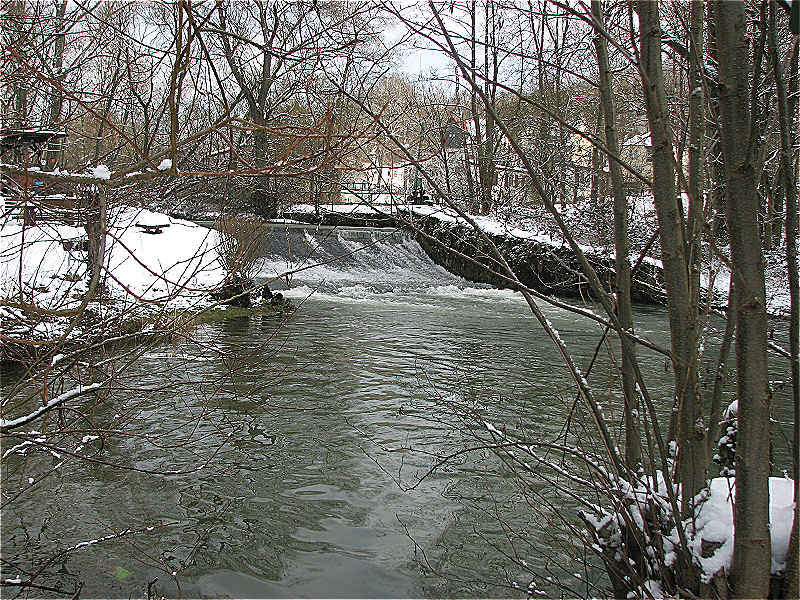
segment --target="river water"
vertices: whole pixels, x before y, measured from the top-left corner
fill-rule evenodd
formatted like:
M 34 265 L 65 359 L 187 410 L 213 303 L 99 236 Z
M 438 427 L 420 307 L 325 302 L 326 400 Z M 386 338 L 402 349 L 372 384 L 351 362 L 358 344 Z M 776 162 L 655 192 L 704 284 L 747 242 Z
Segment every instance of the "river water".
M 3 508 L 3 557 L 29 567 L 61 549 L 129 528 L 162 527 L 69 552 L 53 560 L 47 585 L 84 583 L 84 597 L 141 597 L 148 582 L 158 576 L 157 591 L 172 597 L 342 597 L 515 596 L 533 580 L 539 593 L 557 595 L 554 580 L 571 587 L 575 595 L 592 591 L 599 574 L 579 566 L 580 545 L 574 537 L 560 534 L 559 519 L 576 520 L 570 500 L 542 483 L 524 488 L 497 456 L 478 447 L 482 421 L 524 432 L 538 440 L 559 439 L 575 394 L 556 352 L 516 293 L 469 284 L 433 264 L 415 242 L 397 233 L 294 230 L 277 231 L 265 242 L 262 278 L 326 262 L 272 282 L 300 308 L 285 320 L 275 315 L 237 318 L 196 328 L 189 337 L 148 349 L 121 372 L 122 389 L 95 410 L 91 418 L 108 430 L 102 458 L 125 469 L 38 454 L 36 460 L 11 457 L 2 482 L 7 489 L 25 486 L 25 479 L 62 462 L 52 475 Z M 603 329 L 560 309 L 544 309 L 584 367 L 594 352 Z M 637 311 L 638 333 L 665 344 L 665 314 L 660 308 L 640 307 Z M 670 397 L 663 357 L 643 354 L 646 369 L 655 376 L 651 393 Z M 601 348 L 592 380 L 599 390 L 608 389 L 609 351 Z M 569 440 L 593 444 L 589 433 L 574 425 Z M 443 455 L 455 456 L 431 472 Z M 3 577 L 16 574 L 4 565 Z

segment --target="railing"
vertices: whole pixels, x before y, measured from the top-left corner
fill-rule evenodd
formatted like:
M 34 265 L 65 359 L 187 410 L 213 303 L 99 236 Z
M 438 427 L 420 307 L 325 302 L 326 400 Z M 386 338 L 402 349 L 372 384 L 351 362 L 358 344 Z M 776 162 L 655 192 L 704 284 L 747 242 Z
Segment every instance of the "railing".
M 37 196 L 24 200 L 13 200 L 6 198 L 2 217 L 24 222 L 30 225 L 40 222 L 57 222 L 72 225 L 85 223 L 87 209 L 79 206 L 79 199 L 74 196 L 59 195 L 50 196 Z

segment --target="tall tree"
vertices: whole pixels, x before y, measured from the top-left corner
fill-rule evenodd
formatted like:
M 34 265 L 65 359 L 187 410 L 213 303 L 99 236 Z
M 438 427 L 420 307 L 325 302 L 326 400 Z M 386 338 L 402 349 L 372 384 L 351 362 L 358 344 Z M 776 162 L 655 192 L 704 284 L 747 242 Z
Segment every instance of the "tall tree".
M 769 589 L 770 562 L 764 558 L 770 555 L 769 507 L 769 487 L 770 394 L 767 366 L 767 329 L 764 263 L 760 240 L 758 217 L 759 207 L 755 164 L 759 135 L 751 129 L 750 92 L 750 58 L 744 4 L 736 2 L 717 1 L 712 4 L 716 26 L 716 50 L 719 72 L 720 128 L 725 171 L 728 228 L 733 262 L 734 298 L 737 325 L 736 340 L 737 396 L 739 403 L 739 426 L 736 451 L 736 487 L 735 536 L 732 571 L 735 596 L 741 598 L 765 598 Z
M 690 280 L 690 268 L 683 211 L 679 202 L 675 183 L 676 179 L 675 158 L 673 154 L 673 135 L 667 102 L 661 50 L 662 43 L 660 5 L 658 1 L 643 1 L 636 4 L 640 22 L 640 70 L 652 143 L 653 183 L 653 195 L 658 221 L 669 318 L 673 368 L 675 373 L 675 437 L 678 442 L 678 480 L 682 486 L 682 512 L 685 517 L 691 515 L 694 509 L 694 497 L 705 484 L 705 470 L 704 431 L 698 428 L 701 403 L 697 358 L 698 342 L 698 325 L 697 304 L 692 295 L 694 288 Z
M 792 398 L 794 422 L 793 431 L 793 466 L 795 509 L 783 594 L 787 598 L 797 597 L 800 590 L 800 530 L 800 459 L 800 277 L 798 273 L 798 248 L 797 164 L 793 158 L 793 147 L 796 143 L 796 131 L 798 79 L 798 43 L 793 44 L 791 53 L 788 91 L 786 77 L 778 49 L 778 32 L 775 3 L 771 2 L 769 9 L 769 46 L 776 86 L 780 136 L 780 161 L 778 186 L 782 187 L 786 208 L 786 257 L 791 305 L 790 310 L 789 337 L 792 383 Z

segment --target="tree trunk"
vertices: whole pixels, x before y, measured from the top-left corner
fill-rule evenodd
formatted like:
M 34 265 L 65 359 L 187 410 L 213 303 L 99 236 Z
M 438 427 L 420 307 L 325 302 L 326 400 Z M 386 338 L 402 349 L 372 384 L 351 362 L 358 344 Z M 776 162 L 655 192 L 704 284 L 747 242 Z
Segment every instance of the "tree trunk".
M 98 289 L 102 292 L 103 287 L 100 279 L 105 253 L 106 225 L 107 218 L 105 189 L 97 189 L 86 192 L 86 216 L 85 227 L 88 245 L 87 252 L 88 271 L 92 281 L 99 285 L 90 286 L 89 290 Z
M 11 86 L 12 104 L 11 116 L 4 116 L 4 121 L 8 120 L 12 128 L 22 129 L 28 126 L 28 90 L 27 79 L 17 74 Z M 12 0 L 7 7 L 7 13 L 3 16 L 5 36 L 12 47 L 17 45 L 17 38 L 22 39 L 25 31 L 26 9 L 24 0 Z
M 485 128 L 483 158 L 481 169 L 482 178 L 481 185 L 481 199 L 480 214 L 489 214 L 492 208 L 493 201 L 492 194 L 496 179 L 495 144 L 497 135 L 494 119 L 496 92 L 496 83 L 498 78 L 497 67 L 496 45 L 493 36 L 495 24 L 495 6 L 493 2 L 485 2 L 484 19 L 484 92 L 486 97 L 490 99 L 494 111 L 487 111 L 485 117 Z M 492 27 L 492 36 L 490 36 L 490 27 Z
M 471 93 L 471 108 L 475 137 L 474 143 L 477 153 L 477 183 L 476 196 L 473 200 L 473 211 L 479 214 L 486 214 L 491 203 L 492 160 L 490 135 L 494 134 L 494 122 L 487 117 L 484 131 L 478 108 L 478 97 L 474 89 Z M 470 11 L 471 23 L 471 36 L 470 43 L 471 47 L 470 66 L 473 79 L 477 80 L 477 64 L 476 51 L 479 44 L 477 37 L 477 3 L 473 0 Z M 486 21 L 488 17 L 488 4 L 487 2 L 484 18 L 486 28 L 484 46 L 485 52 L 485 64 L 488 58 L 488 29 L 489 25 Z M 484 64 L 484 69 L 488 69 L 488 65 Z
M 253 178 L 253 188 L 250 195 L 250 203 L 255 213 L 260 216 L 269 219 L 276 218 L 278 214 L 278 207 L 275 195 L 271 192 L 270 185 L 270 176 L 261 174 Z M 263 168 L 267 166 L 267 159 L 269 155 L 269 133 L 263 129 L 255 130 L 254 139 L 254 159 L 256 168 Z
M 688 189 L 689 201 L 687 229 L 688 238 L 687 242 L 688 256 L 691 314 L 696 317 L 699 313 L 701 254 L 701 235 L 704 224 L 703 203 L 703 194 L 705 187 L 704 167 L 705 107 L 703 88 L 703 69 L 704 59 L 703 42 L 704 6 L 703 2 L 691 2 L 690 9 L 689 80 L 689 140 Z M 703 463 L 708 463 L 708 456 L 702 456 Z
M 600 207 L 598 203 L 603 174 L 600 171 L 602 166 L 601 155 L 597 145 L 592 144 L 591 163 L 590 188 L 589 198 L 590 196 L 590 205 L 593 211 L 598 211 Z M 599 137 L 601 129 L 603 110 L 598 110 L 596 125 L 594 133 Z M 599 101 L 602 103 L 602 96 Z
M 709 87 L 709 136 L 710 140 L 709 147 L 709 175 L 714 184 L 710 190 L 712 208 L 711 221 L 711 229 L 718 238 L 723 238 L 727 231 L 725 219 L 726 209 L 726 204 L 724 183 L 725 179 L 719 128 L 719 88 L 714 82 Z M 716 55 L 716 25 L 713 16 L 714 6 L 709 4 L 709 18 L 707 22 L 707 38 L 710 54 Z
M 761 186 L 764 196 L 764 205 L 763 244 L 764 250 L 768 252 L 772 249 L 773 239 L 774 199 L 773 186 L 766 168 L 762 174 L 762 182 Z
M 781 178 L 778 184 L 783 186 L 786 202 L 786 252 L 790 297 L 791 301 L 789 335 L 792 383 L 792 400 L 794 412 L 793 439 L 793 469 L 795 509 L 785 576 L 783 595 L 787 598 L 798 597 L 798 552 L 798 527 L 800 523 L 800 507 L 797 502 L 800 497 L 800 430 L 800 278 L 798 272 L 798 255 L 797 174 L 792 157 L 792 148 L 796 140 L 795 123 L 797 102 L 789 103 L 785 77 L 778 52 L 775 4 L 770 3 L 769 40 L 776 85 L 781 145 L 780 156 L 780 168 Z M 790 75 L 796 93 L 797 63 L 795 46 Z
M 631 272 L 629 258 L 629 251 L 627 201 L 625 194 L 623 177 L 619 163 L 610 157 L 609 161 L 614 197 L 614 234 L 616 253 L 615 265 L 616 269 L 616 303 L 619 325 L 622 329 L 633 332 L 633 323 L 631 299 Z M 620 334 L 622 350 L 622 377 L 624 398 L 625 446 L 626 467 L 635 471 L 641 460 L 641 433 L 640 428 L 638 398 L 634 368 L 635 356 L 635 345 L 628 336 Z M 612 91 L 606 38 L 598 32 L 594 39 L 598 65 L 601 101 L 607 147 L 613 156 L 619 156 L 619 143 L 616 128 L 616 117 Z M 592 12 L 598 24 L 603 24 L 603 13 L 600 0 L 592 0 L 591 6 Z
M 64 18 L 67 4 L 67 0 L 63 0 L 57 7 L 55 17 L 57 24 L 57 31 L 53 59 L 53 71 L 55 75 L 55 80 L 60 84 L 64 82 L 63 63 L 63 58 L 66 39 Z M 52 93 L 49 118 L 48 122 L 52 128 L 59 125 L 63 108 L 64 95 L 60 89 L 53 89 Z
M 720 129 L 726 181 L 727 219 L 735 281 L 734 303 L 737 321 L 736 352 L 739 419 L 736 454 L 736 497 L 734 553 L 731 573 L 734 596 L 741 598 L 766 598 L 769 590 L 770 562 L 770 539 L 768 507 L 769 446 L 770 436 L 770 396 L 767 367 L 767 329 L 764 267 L 759 232 L 754 143 L 743 143 L 751 139 L 751 120 L 749 96 L 749 56 L 744 6 L 741 2 L 714 2 L 716 26 L 716 48 L 720 78 Z
M 675 373 L 675 397 L 677 405 L 677 421 L 671 429 L 676 432 L 678 451 L 678 481 L 683 487 L 681 510 L 685 519 L 692 514 L 695 494 L 705 485 L 705 455 L 704 430 L 697 425 L 700 415 L 700 397 L 697 358 L 698 331 L 696 310 L 697 301 L 692 298 L 693 287 L 690 282 L 683 215 L 678 203 L 675 182 L 675 170 L 672 152 L 672 133 L 670 128 L 661 56 L 661 33 L 659 15 L 659 3 L 645 0 L 638 3 L 640 19 L 640 65 L 653 150 L 653 194 L 659 225 L 665 285 L 667 291 L 673 368 Z

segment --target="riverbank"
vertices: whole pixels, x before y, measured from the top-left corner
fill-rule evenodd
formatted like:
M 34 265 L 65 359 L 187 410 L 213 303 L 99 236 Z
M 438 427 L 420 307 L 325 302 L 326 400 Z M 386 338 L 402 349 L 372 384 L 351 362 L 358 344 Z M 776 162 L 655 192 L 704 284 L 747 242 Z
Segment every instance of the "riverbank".
M 236 312 L 211 296 L 227 277 L 217 249 L 220 240 L 218 232 L 165 214 L 129 207 L 119 207 L 109 212 L 103 274 L 96 294 L 86 302 L 90 278 L 87 268 L 87 236 L 84 228 L 52 222 L 25 226 L 15 222 L 5 223 L 2 228 L 0 258 L 0 316 L 3 321 L 4 335 L 0 345 L 0 359 L 7 360 L 15 357 L 36 358 L 57 343 L 66 346 L 103 344 L 105 340 L 157 334 L 208 321 L 218 321 Z M 282 309 L 263 302 L 246 311 L 276 312 Z

